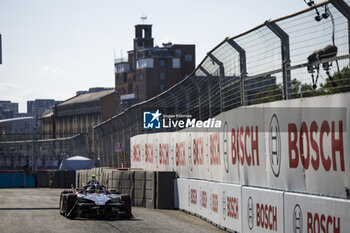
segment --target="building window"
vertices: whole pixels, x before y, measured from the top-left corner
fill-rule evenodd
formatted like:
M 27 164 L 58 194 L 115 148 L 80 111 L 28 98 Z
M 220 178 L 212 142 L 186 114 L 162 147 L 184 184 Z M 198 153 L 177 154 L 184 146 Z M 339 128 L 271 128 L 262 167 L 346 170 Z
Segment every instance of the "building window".
M 178 58 L 173 58 L 173 68 L 176 69 L 181 68 L 181 66 L 180 59 Z
M 127 73 L 124 73 L 123 76 L 123 83 L 126 83 L 127 81 Z
M 165 72 L 161 72 L 160 75 L 160 80 L 165 80 Z
M 119 64 L 116 64 L 115 67 L 115 72 L 118 73 L 122 73 L 129 72 L 130 70 L 130 64 L 128 63 L 123 63 Z
M 176 57 L 180 57 L 181 55 L 181 50 L 179 49 L 175 49 L 175 55 Z
M 160 84 L 160 93 L 162 93 L 165 89 L 165 85 L 164 84 Z
M 143 74 L 139 74 L 138 76 L 138 80 L 143 80 L 144 78 Z
M 192 54 L 186 54 L 185 57 L 185 61 L 188 62 L 192 62 L 193 61 L 193 57 Z
M 165 67 L 165 60 L 161 59 L 160 61 L 159 59 L 159 63 L 160 67 Z
M 142 86 L 138 86 L 137 89 L 138 90 L 138 94 L 144 94 L 144 87 Z
M 141 59 L 136 61 L 136 69 L 152 68 L 154 67 L 153 60 L 153 58 L 144 58 L 146 59 Z

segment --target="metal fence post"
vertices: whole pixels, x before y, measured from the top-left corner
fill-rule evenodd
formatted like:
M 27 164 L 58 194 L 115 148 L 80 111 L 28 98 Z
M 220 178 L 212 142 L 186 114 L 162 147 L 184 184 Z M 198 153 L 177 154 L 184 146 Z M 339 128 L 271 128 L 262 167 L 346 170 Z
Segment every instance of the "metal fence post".
M 291 92 L 290 61 L 290 55 L 289 38 L 288 34 L 274 22 L 266 21 L 265 24 L 276 36 L 280 38 L 281 42 L 282 65 L 283 81 L 284 98 L 285 100 L 290 99 L 291 99 Z
M 330 3 L 346 18 L 347 18 L 348 22 L 348 51 L 350 55 L 350 7 L 342 0 L 330 0 Z
M 223 105 L 222 88 L 222 79 L 225 75 L 224 67 L 222 62 L 212 54 L 210 53 L 208 53 L 208 55 L 219 67 L 219 73 L 220 71 L 219 78 L 219 85 L 220 101 L 220 112 L 223 112 Z
M 227 40 L 228 44 L 229 44 L 239 53 L 240 57 L 240 83 L 241 101 L 241 105 L 243 106 L 247 105 L 247 101 L 245 97 L 245 88 L 244 81 L 247 75 L 246 58 L 246 53 L 244 49 L 240 46 L 232 39 L 231 40 Z
M 170 95 L 174 100 L 175 98 L 175 105 L 174 114 L 178 113 L 179 107 L 179 105 L 178 96 L 174 94 L 170 91 L 170 92 L 167 93 Z
M 209 118 L 213 117 L 212 116 L 211 111 L 211 80 L 210 80 L 212 76 L 211 75 L 206 69 L 201 66 L 198 68 L 207 76 L 208 96 L 209 113 Z
M 198 104 L 198 113 L 199 119 L 203 119 L 201 117 L 201 102 L 200 91 L 200 87 L 198 83 L 196 81 L 192 76 L 189 76 L 189 78 L 194 84 L 197 88 Z
M 187 88 L 186 88 L 182 83 L 178 85 L 182 88 L 180 89 L 183 89 L 184 90 L 186 98 L 186 113 L 189 114 L 189 108 L 190 100 L 190 96 L 189 96 Z

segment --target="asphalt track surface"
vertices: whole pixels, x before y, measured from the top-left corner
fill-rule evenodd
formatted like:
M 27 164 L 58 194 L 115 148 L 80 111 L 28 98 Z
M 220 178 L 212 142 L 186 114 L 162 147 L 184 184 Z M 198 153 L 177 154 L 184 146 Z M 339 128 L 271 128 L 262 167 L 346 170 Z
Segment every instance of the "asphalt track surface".
M 38 189 L 0 189 L 0 233 L 56 233 L 60 232 L 69 233 L 99 233 L 103 232 L 107 233 L 112 232 L 147 233 L 160 232 L 188 233 L 195 232 L 224 232 L 215 226 L 197 217 L 175 210 L 157 210 L 138 207 L 133 207 L 133 212 L 134 218 L 130 220 L 122 220 L 114 219 L 108 220 L 86 219 L 81 219 L 69 220 L 60 215 L 58 207 L 61 189 L 36 188 Z

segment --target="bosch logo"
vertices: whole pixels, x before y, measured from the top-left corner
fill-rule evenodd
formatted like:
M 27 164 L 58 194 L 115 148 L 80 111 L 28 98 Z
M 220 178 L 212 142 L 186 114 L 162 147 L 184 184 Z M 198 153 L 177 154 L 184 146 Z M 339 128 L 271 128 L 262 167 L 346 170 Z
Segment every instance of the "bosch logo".
M 228 173 L 229 169 L 229 164 L 228 147 L 228 126 L 227 122 L 224 123 L 223 134 L 223 140 L 224 144 L 223 147 L 224 165 L 226 173 Z
M 302 233 L 303 231 L 303 223 L 302 212 L 301 208 L 298 203 L 294 208 L 293 213 L 293 233 Z
M 254 206 L 252 197 L 249 197 L 248 200 L 248 226 L 251 231 L 253 229 L 254 221 Z
M 223 191 L 222 200 L 222 205 L 223 215 L 223 219 L 226 220 L 227 213 L 226 204 L 226 195 L 225 191 Z
M 274 114 L 271 119 L 269 127 L 269 140 L 270 158 L 269 158 L 272 171 L 275 176 L 278 177 L 279 175 L 281 163 L 281 144 L 280 129 L 278 120 L 276 114 Z

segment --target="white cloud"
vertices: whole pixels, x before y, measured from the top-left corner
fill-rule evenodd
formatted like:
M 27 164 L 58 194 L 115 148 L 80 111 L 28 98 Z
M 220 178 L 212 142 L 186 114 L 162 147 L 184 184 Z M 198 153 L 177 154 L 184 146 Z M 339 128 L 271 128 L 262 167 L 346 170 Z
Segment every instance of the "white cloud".
M 50 77 L 55 78 L 62 77 L 64 75 L 64 71 L 60 68 L 59 67 L 55 67 L 48 65 L 43 67 L 39 70 L 38 75 L 44 77 Z
M 5 92 L 9 90 L 12 90 L 18 86 L 19 85 L 17 85 L 13 83 L 0 83 L 0 92 Z

